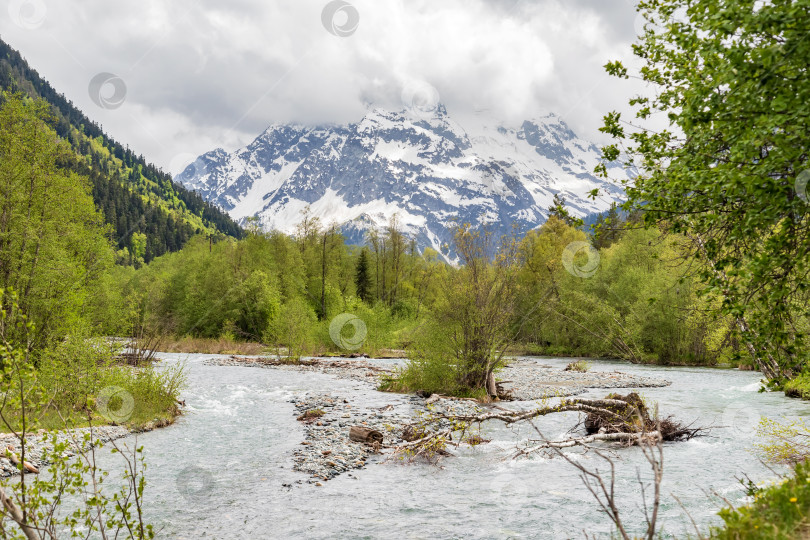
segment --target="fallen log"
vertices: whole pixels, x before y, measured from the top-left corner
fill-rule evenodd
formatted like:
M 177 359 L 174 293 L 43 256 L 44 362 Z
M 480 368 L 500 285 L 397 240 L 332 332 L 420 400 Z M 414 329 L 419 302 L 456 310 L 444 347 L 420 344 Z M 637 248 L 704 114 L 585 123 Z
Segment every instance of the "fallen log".
M 21 462 L 19 457 L 14 453 L 12 447 L 7 447 L 6 454 L 8 458 L 15 466 L 19 467 Z M 38 468 L 26 461 L 23 464 L 23 468 L 28 472 L 35 474 L 39 474 Z
M 380 445 L 383 443 L 383 436 L 381 432 L 362 426 L 350 426 L 349 437 L 350 441 L 360 442 L 365 444 Z

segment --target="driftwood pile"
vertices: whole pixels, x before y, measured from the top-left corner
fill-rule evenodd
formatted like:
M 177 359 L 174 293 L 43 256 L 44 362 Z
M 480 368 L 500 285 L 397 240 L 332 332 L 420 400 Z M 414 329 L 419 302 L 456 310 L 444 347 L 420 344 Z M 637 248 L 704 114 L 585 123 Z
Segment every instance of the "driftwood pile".
M 702 429 L 684 425 L 676 421 L 671 416 L 661 420 L 651 417 L 648 409 L 640 395 L 634 392 L 624 396 L 617 394 L 610 394 L 604 399 L 623 404 L 605 404 L 602 409 L 588 413 L 583 424 L 588 435 L 601 434 L 640 433 L 658 433 L 661 440 L 666 441 L 688 440 L 701 433 Z

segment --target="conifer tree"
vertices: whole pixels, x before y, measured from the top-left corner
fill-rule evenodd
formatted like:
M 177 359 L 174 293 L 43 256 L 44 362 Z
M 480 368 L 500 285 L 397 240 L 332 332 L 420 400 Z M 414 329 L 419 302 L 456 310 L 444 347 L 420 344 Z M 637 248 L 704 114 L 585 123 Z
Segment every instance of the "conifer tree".
M 369 256 L 368 249 L 364 247 L 361 252 L 356 267 L 355 281 L 357 296 L 364 302 L 368 302 L 371 298 L 371 285 L 369 263 Z

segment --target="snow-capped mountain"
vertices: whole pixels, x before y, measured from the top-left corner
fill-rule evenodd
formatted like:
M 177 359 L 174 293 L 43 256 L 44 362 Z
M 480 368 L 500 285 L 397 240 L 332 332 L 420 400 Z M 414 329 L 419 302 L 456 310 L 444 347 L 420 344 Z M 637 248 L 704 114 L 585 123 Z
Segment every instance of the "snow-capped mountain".
M 544 223 L 555 192 L 564 196 L 570 212 L 581 217 L 604 211 L 624 194 L 622 188 L 594 176 L 592 172 L 599 161 L 599 149 L 576 136 L 558 116 L 550 115 L 510 126 L 477 114 L 458 122 L 441 105 L 428 115 L 372 109 L 359 122 L 347 125 L 309 126 L 289 124 L 273 125 L 248 145 L 230 154 L 219 148 L 199 157 L 174 179 L 199 192 L 205 199 L 222 207 L 234 218 L 244 223 L 247 217 L 257 216 L 264 227 L 293 233 L 306 207 L 325 224 L 337 222 L 350 241 L 360 243 L 369 227 L 384 227 L 395 213 L 404 231 L 416 240 L 420 247 L 430 246 L 450 259 L 451 230 L 453 223 L 485 224 L 499 234 L 509 233 L 515 224 L 523 233 Z M 587 194 L 598 187 L 601 195 L 596 201 Z M 617 168 L 611 176 L 618 177 L 623 172 Z

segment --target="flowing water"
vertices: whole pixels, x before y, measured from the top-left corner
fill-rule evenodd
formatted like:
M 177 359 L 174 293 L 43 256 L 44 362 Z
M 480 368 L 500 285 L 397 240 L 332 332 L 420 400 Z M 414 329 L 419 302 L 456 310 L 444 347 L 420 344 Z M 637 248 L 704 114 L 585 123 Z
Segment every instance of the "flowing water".
M 371 462 L 367 468 L 342 475 L 320 486 L 295 482 L 308 477 L 292 470 L 292 451 L 304 438 L 302 427 L 296 420 L 290 398 L 302 392 L 330 392 L 353 395 L 354 403 L 380 405 L 397 398 L 369 390 L 369 386 L 319 373 L 204 365 L 207 355 L 164 355 L 165 363 L 186 362 L 188 372 L 187 411 L 174 426 L 140 435 L 136 441 L 145 448 L 148 481 L 147 494 L 148 519 L 161 530 L 159 537 L 197 539 L 316 538 L 584 538 L 583 532 L 608 538 L 613 526 L 581 481 L 577 469 L 560 458 L 508 459 L 517 442 L 533 435 L 528 426 L 509 428 L 493 424 L 484 431 L 492 443 L 458 451 L 458 457 L 443 460 L 440 467 Z M 736 477 L 747 475 L 756 482 L 773 480 L 776 474 L 760 463 L 754 451 L 756 425 L 761 415 L 777 418 L 810 415 L 810 404 L 775 393 L 758 393 L 760 374 L 733 370 L 651 367 L 596 361 L 592 370 L 620 370 L 628 373 L 670 379 L 672 386 L 641 390 L 647 400 L 658 402 L 661 413 L 701 426 L 716 425 L 709 436 L 665 446 L 663 500 L 659 519 L 666 537 L 681 537 L 695 530 L 676 496 L 703 532 L 718 521 L 716 514 L 724 498 L 738 505 L 746 501 L 744 492 Z M 639 534 L 645 530 L 638 475 L 649 485 L 650 470 L 639 449 L 615 450 L 617 496 L 627 528 Z M 549 438 L 560 437 L 577 422 L 578 414 L 568 413 L 538 420 L 537 427 Z M 589 467 L 607 467 L 590 453 L 576 458 Z M 543 358 L 536 361 L 562 369 L 568 360 Z M 108 469 L 119 467 L 111 456 L 103 460 Z M 585 395 L 603 398 L 605 389 Z

